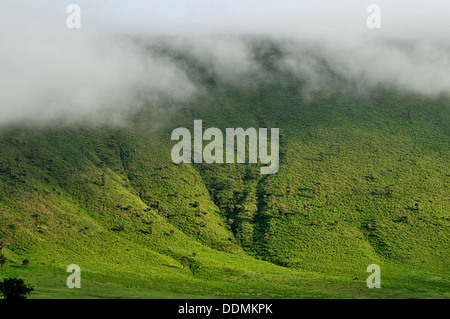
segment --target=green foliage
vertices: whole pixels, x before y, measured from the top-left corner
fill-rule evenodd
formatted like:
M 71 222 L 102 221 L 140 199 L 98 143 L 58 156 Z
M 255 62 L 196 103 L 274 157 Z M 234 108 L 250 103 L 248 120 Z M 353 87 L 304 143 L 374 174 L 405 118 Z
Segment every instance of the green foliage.
M 26 285 L 23 279 L 11 278 L 7 278 L 0 282 L 0 293 L 5 299 L 10 300 L 19 300 L 26 299 L 29 294 L 35 290 L 31 285 Z
M 449 163 L 449 97 L 428 98 L 380 88 L 363 96 L 339 91 L 312 93 L 307 98 L 302 95 L 302 83 L 284 75 L 273 75 L 274 81 L 242 89 L 215 82 L 213 74 L 207 73 L 208 88 L 190 101 L 168 106 L 165 115 L 171 120 L 159 121 L 150 105 L 139 112 L 129 126 L 26 128 L 4 128 L 0 135 L 0 236 L 8 241 L 8 263 L 1 275 L 20 275 L 37 287 L 35 297 L 248 297 L 252 298 L 351 297 L 448 297 L 450 256 L 448 181 Z M 182 126 L 192 129 L 194 119 L 201 119 L 210 127 L 279 127 L 282 135 L 280 168 L 277 174 L 260 176 L 260 164 L 173 164 L 170 158 L 172 129 Z M 72 263 L 79 264 L 83 272 L 83 289 L 62 289 L 66 276 L 65 268 Z M 369 291 L 365 285 L 366 266 L 373 263 L 381 265 L 383 289 Z M 270 68 L 272 64 L 263 52 L 257 55 Z M 34 261 L 26 267 L 20 266 L 25 258 Z M 199 79 L 206 75 L 199 71 Z
M 7 261 L 6 255 L 5 257 L 2 253 L 2 255 L 0 255 L 0 270 L 3 270 L 4 265 Z

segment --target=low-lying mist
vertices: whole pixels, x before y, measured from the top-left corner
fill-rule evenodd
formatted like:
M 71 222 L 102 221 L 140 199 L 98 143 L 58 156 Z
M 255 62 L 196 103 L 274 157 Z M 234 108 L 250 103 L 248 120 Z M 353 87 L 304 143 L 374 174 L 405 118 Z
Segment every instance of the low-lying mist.
M 145 28 L 128 27 L 123 20 L 120 25 L 99 22 L 88 24 L 77 31 L 68 29 L 65 24 L 66 14 L 61 5 L 55 7 L 55 1 L 46 1 L 40 6 L 7 1 L 2 6 L 8 7 L 9 11 L 1 10 L 0 91 L 0 124 L 25 123 L 44 125 L 55 123 L 119 123 L 145 106 L 157 109 L 159 115 L 169 103 L 187 100 L 197 94 L 204 92 L 205 78 L 220 84 L 235 86 L 245 90 L 257 89 L 259 84 L 293 78 L 300 80 L 304 84 L 299 90 L 306 96 L 312 92 L 333 90 L 345 84 L 354 88 L 356 93 L 367 91 L 381 84 L 403 91 L 431 95 L 450 91 L 450 56 L 448 44 L 430 36 L 431 32 L 423 32 L 417 37 L 401 36 L 402 32 L 386 33 L 381 36 L 370 36 L 367 31 L 346 33 L 333 30 L 327 33 L 325 28 L 307 28 L 308 32 L 298 32 L 275 28 L 271 33 L 263 22 L 258 33 L 257 21 L 249 27 L 236 31 L 234 27 L 227 32 L 226 19 L 220 20 L 220 28 L 206 26 L 203 32 L 168 32 L 174 29 L 172 23 L 166 32 L 147 32 Z M 361 12 L 361 24 L 365 27 L 365 12 Z

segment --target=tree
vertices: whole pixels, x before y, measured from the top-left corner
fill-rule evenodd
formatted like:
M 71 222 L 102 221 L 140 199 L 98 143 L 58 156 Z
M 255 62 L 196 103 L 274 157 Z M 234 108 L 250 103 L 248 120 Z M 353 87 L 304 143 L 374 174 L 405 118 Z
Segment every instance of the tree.
M 324 152 L 320 152 L 322 153 L 319 153 L 320 159 L 322 161 L 324 161 L 325 157 L 325 153 Z
M 412 119 L 411 118 L 411 109 L 408 108 L 406 112 L 405 113 L 407 117 L 408 120 Z
M 183 256 L 182 263 L 182 268 L 184 269 L 188 262 L 188 260 L 186 256 Z
M 309 216 L 310 213 L 310 204 L 308 203 L 304 203 L 303 206 L 304 210 L 308 213 Z
M 6 248 L 6 245 L 4 241 L 0 241 L 0 270 L 3 270 L 3 267 L 7 260 L 7 259 L 4 253 L 4 249 Z
M 287 211 L 287 209 L 285 205 L 284 204 L 280 204 L 279 207 L 279 211 L 281 215 L 282 219 L 283 218 Z
M 25 284 L 23 279 L 12 278 L 8 278 L 0 282 L 0 294 L 4 296 L 5 299 L 12 300 L 21 300 L 26 299 L 29 294 L 34 291 L 33 287 Z
M 319 194 L 321 190 L 322 183 L 321 182 L 317 182 L 316 184 L 315 182 L 315 186 L 316 186 L 314 190 L 314 195 Z
M 398 221 L 400 222 L 407 223 L 409 222 L 409 217 L 407 216 L 404 216 L 400 217 Z
M 328 209 L 331 203 L 331 198 L 329 194 L 327 194 L 326 197 L 326 203 Z
M 286 190 L 286 193 L 289 198 L 292 194 L 292 187 L 290 186 L 288 186 Z
M 3 254 L 1 255 L 0 256 L 0 270 L 3 270 L 3 267 L 7 260 L 7 259 Z
M 392 186 L 386 186 L 385 189 L 386 194 L 390 196 L 393 194 L 393 190 Z
M 276 203 L 276 199 L 274 195 L 271 195 L 270 198 L 270 205 L 271 207 L 275 207 Z

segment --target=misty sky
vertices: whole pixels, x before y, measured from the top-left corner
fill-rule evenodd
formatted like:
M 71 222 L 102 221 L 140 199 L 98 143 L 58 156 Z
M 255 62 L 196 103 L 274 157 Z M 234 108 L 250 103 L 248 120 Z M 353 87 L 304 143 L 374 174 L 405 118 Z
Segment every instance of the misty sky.
M 1 0 L 0 8 L 0 124 L 28 121 L 46 123 L 62 118 L 79 121 L 104 119 L 107 111 L 108 118 L 141 108 L 139 99 L 157 103 L 160 98 L 169 96 L 176 100 L 185 100 L 200 90 L 181 69 L 162 57 L 146 53 L 123 39 L 124 35 L 141 36 L 176 35 L 182 40 L 176 43 L 209 63 L 222 81 L 241 85 L 244 78 L 250 79 L 259 72 L 246 45 L 236 38 L 223 36 L 251 34 L 293 40 L 285 49 L 288 54 L 278 66 L 310 81 L 311 88 L 320 89 L 327 85 L 317 69 L 317 61 L 303 54 L 305 45 L 312 42 L 320 49 L 317 55 L 327 60 L 337 73 L 346 78 L 370 85 L 389 83 L 401 89 L 427 94 L 450 92 L 450 56 L 449 52 L 450 26 L 450 0 L 385 0 L 381 1 L 347 0 L 296 1 L 292 0 L 231 0 L 225 1 L 203 0 L 176 0 L 154 1 L 124 0 L 43 0 L 39 1 Z M 74 2 L 81 7 L 81 30 L 69 30 L 66 26 L 66 6 Z M 381 29 L 367 29 L 367 5 L 375 3 L 381 7 Z M 408 41 L 413 44 L 405 49 L 389 45 L 390 41 Z
M 382 28 L 378 33 L 391 36 L 418 37 L 424 36 L 448 39 L 450 24 L 450 2 L 446 0 L 384 0 L 380 1 L 366 0 L 319 0 L 315 1 L 301 0 L 176 0 L 154 1 L 126 0 L 69 1 L 64 3 L 77 3 L 85 9 L 90 21 L 104 23 L 116 29 L 131 28 L 142 32 L 178 34 L 221 32 L 226 33 L 284 33 L 289 35 L 302 34 L 309 30 L 322 30 L 326 32 L 361 32 L 367 34 L 366 20 L 368 15 L 366 9 L 369 4 L 378 4 L 382 10 Z

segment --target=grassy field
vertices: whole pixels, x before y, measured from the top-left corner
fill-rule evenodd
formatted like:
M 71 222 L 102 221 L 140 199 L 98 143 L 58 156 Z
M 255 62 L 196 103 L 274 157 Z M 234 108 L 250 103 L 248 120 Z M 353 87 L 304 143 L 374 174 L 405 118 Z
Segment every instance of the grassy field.
M 449 298 L 450 232 L 449 178 L 450 174 L 450 98 L 446 96 L 430 98 L 379 87 L 364 95 L 342 90 L 314 93 L 307 98 L 300 93 L 302 83 L 283 75 L 274 75 L 274 80 L 254 88 L 238 88 L 213 81 L 199 70 L 197 74 L 206 89 L 189 101 L 168 104 L 156 110 L 150 104 L 122 126 L 56 125 L 52 127 L 6 127 L 0 134 L 0 237 L 6 244 L 5 254 L 8 260 L 0 274 L 0 278 L 20 277 L 35 287 L 35 298 Z M 171 130 L 181 126 L 192 129 L 194 119 L 202 119 L 205 127 L 278 127 L 282 136 L 280 170 L 275 175 L 259 175 L 259 164 L 173 164 L 169 155 L 174 142 L 170 140 Z M 82 289 L 68 289 L 66 267 L 71 264 L 79 264 L 82 271 Z M 368 289 L 366 267 L 371 264 L 381 265 L 382 289 Z M 31 260 L 28 267 L 22 266 L 23 259 Z

